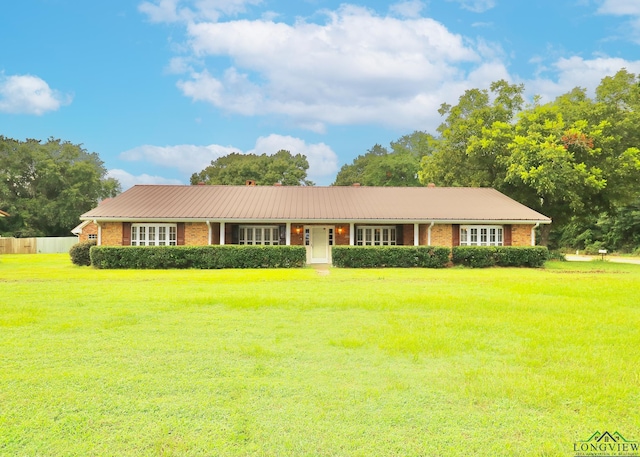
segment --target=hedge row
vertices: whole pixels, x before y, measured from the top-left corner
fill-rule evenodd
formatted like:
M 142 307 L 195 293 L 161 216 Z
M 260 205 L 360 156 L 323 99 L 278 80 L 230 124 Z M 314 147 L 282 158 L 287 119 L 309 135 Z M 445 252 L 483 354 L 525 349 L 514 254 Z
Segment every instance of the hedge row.
M 445 247 L 419 246 L 334 246 L 332 252 L 333 265 L 337 267 L 354 268 L 376 268 L 383 267 L 406 268 L 410 267 L 431 268 L 444 268 L 448 263 L 451 250 Z
M 452 248 L 452 256 L 451 260 L 454 265 L 461 265 L 474 268 L 480 268 L 496 266 L 509 267 L 541 267 L 549 257 L 549 253 L 547 248 L 542 246 L 520 247 L 506 247 L 500 246 L 484 247 L 461 246 Z
M 305 266 L 306 256 L 306 249 L 302 246 L 261 246 L 209 245 L 207 246 L 152 246 L 148 247 L 96 246 L 92 247 L 90 251 L 91 263 L 94 267 L 104 269 L 183 269 L 187 268 L 202 269 L 247 268 L 297 268 Z
M 532 247 L 471 247 L 464 246 L 451 248 L 426 246 L 388 246 L 378 247 L 346 246 L 334 246 L 333 251 L 333 265 L 338 267 L 357 268 L 402 267 L 441 268 L 447 266 L 450 262 L 454 265 L 461 265 L 474 268 L 497 266 L 510 267 L 541 267 L 549 256 L 547 248 L 538 246 Z

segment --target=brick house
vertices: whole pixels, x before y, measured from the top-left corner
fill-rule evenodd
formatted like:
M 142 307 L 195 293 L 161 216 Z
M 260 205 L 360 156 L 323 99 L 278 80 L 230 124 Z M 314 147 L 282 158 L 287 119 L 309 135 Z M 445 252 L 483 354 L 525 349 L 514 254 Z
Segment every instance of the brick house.
M 372 246 L 395 245 L 431 245 L 436 246 L 485 245 L 526 246 L 535 244 L 535 229 L 538 225 L 551 223 L 551 219 L 490 188 L 389 187 L 332 187 L 256 186 L 250 184 L 246 186 L 213 186 L 137 185 L 82 215 L 82 223 L 73 230 L 80 240 L 96 239 L 99 245 L 199 245 L 216 244 L 273 245 L 306 245 L 308 263 L 331 263 L 331 245 L 355 245 Z

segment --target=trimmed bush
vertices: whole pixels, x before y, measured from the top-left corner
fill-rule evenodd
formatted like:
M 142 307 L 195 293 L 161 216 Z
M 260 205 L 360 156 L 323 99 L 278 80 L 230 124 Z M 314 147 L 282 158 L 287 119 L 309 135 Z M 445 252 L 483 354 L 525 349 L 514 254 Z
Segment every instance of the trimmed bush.
M 454 265 L 461 265 L 473 268 L 484 268 L 493 266 L 514 267 L 541 267 L 549 257 L 549 252 L 547 248 L 540 246 L 522 247 L 500 246 L 457 246 L 452 249 L 452 261 Z
M 183 269 L 187 268 L 200 269 L 247 268 L 297 268 L 305 266 L 306 256 L 306 249 L 302 246 L 266 246 L 210 245 L 208 246 L 156 246 L 142 247 L 120 246 L 95 246 L 90 251 L 91 263 L 94 267 L 104 269 Z
M 90 252 L 90 248 L 96 245 L 96 240 L 90 240 L 75 244 L 70 248 L 69 252 L 72 263 L 79 266 L 87 266 L 91 265 Z
M 451 250 L 445 247 L 419 246 L 333 246 L 332 251 L 333 265 L 337 267 L 352 268 L 380 268 L 384 267 L 397 268 L 409 268 L 413 267 L 428 268 L 444 268 L 448 263 Z

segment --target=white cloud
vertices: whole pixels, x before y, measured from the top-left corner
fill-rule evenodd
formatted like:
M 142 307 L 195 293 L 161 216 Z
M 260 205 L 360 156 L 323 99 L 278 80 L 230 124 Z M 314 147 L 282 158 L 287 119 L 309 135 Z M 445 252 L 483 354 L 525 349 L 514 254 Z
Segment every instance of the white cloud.
M 64 95 L 50 88 L 46 82 L 37 76 L 27 75 L 15 75 L 6 77 L 0 73 L 0 112 L 4 112 L 18 114 L 28 114 L 41 115 L 50 111 L 56 111 L 62 106 L 70 103 L 72 97 L 68 95 Z
M 424 8 L 424 3 L 419 0 L 408 0 L 410 1 L 405 1 L 391 5 L 389 9 L 392 14 L 402 17 L 409 18 L 418 18 Z
M 247 6 L 260 4 L 262 0 L 153 0 L 142 2 L 139 6 L 139 11 L 147 15 L 150 21 L 160 23 L 189 22 L 198 20 L 217 21 L 223 16 L 232 16 L 246 11 Z
M 228 56 L 234 64 L 218 74 L 206 68 L 192 73 L 177 83 L 183 94 L 195 100 L 209 103 L 226 111 L 246 115 L 280 115 L 292 118 L 298 126 L 310 127 L 315 131 L 323 131 L 326 124 L 362 124 L 369 123 L 422 129 L 436 118 L 439 104 L 459 95 L 448 90 L 463 83 L 468 75 L 460 66 L 470 66 L 472 71 L 482 66 L 480 54 L 462 36 L 451 33 L 441 23 L 429 18 L 400 19 L 388 16 L 382 17 L 365 8 L 344 5 L 336 12 L 326 12 L 327 21 L 321 24 L 299 20 L 292 25 L 264 20 L 190 23 L 187 30 L 193 55 L 203 60 L 210 56 Z
M 184 176 L 189 176 L 193 173 L 197 173 L 209 165 L 211 161 L 233 152 L 241 152 L 236 148 L 217 145 L 202 146 L 190 145 L 159 146 L 147 145 L 144 145 L 125 151 L 120 154 L 121 159 L 129 161 L 142 161 L 168 168 L 178 169 Z
M 640 16 L 640 2 L 637 0 L 604 0 L 603 4 L 599 7 L 598 12 L 602 14 L 621 15 L 636 15 Z
M 484 12 L 495 7 L 497 1 L 493 0 L 447 0 L 449 1 L 453 1 L 460 4 L 462 8 L 473 12 L 480 13 Z
M 107 177 L 113 178 L 117 179 L 120 183 L 123 191 L 137 184 L 185 184 L 177 179 L 170 179 L 159 176 L 153 176 L 145 174 L 139 175 L 133 175 L 121 169 L 112 169 L 108 170 Z
M 159 146 L 145 145 L 131 149 L 120 154 L 122 160 L 144 162 L 171 169 L 176 169 L 187 178 L 207 167 L 213 160 L 233 152 L 271 155 L 282 149 L 288 150 L 293 154 L 302 154 L 306 156 L 309 162 L 308 178 L 312 180 L 320 181 L 334 175 L 338 169 L 338 158 L 334 151 L 327 145 L 323 143 L 308 144 L 303 140 L 295 137 L 272 134 L 265 137 L 259 137 L 256 141 L 254 148 L 245 152 L 235 147 L 216 145 L 201 146 L 193 145 Z M 150 177 L 146 175 L 141 176 L 150 179 L 163 179 L 158 177 Z M 125 175 L 124 179 L 132 180 Z
M 613 75 L 621 69 L 626 68 L 630 73 L 640 74 L 640 61 L 628 61 L 623 59 L 604 57 L 587 60 L 580 57 L 572 57 L 567 59 L 560 59 L 551 66 L 553 73 L 553 78 L 539 78 L 525 83 L 528 92 L 532 95 L 540 95 L 543 101 L 551 101 L 556 97 L 566 93 L 577 87 L 582 87 L 591 91 L 591 96 L 604 77 Z

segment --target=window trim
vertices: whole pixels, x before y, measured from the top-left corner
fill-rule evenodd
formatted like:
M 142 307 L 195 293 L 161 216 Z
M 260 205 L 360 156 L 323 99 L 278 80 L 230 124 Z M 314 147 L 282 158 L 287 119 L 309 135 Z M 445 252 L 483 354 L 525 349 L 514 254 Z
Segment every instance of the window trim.
M 165 223 L 132 223 L 131 227 L 130 246 L 177 246 L 177 224 Z M 140 240 L 140 236 L 141 232 L 144 233 L 144 240 Z M 153 240 L 149 240 L 149 235 L 153 233 Z M 161 240 L 161 232 L 163 236 Z
M 459 246 L 504 246 L 505 239 L 504 236 L 504 227 L 500 225 L 461 225 L 459 229 Z
M 240 225 L 238 228 L 238 245 L 260 245 L 271 246 L 280 245 L 280 225 Z M 265 233 L 269 233 L 269 236 L 265 237 Z
M 386 225 L 382 226 L 376 225 L 362 225 L 360 226 L 356 226 L 355 231 L 355 237 L 354 242 L 356 246 L 393 246 L 397 245 L 397 226 L 393 225 Z

